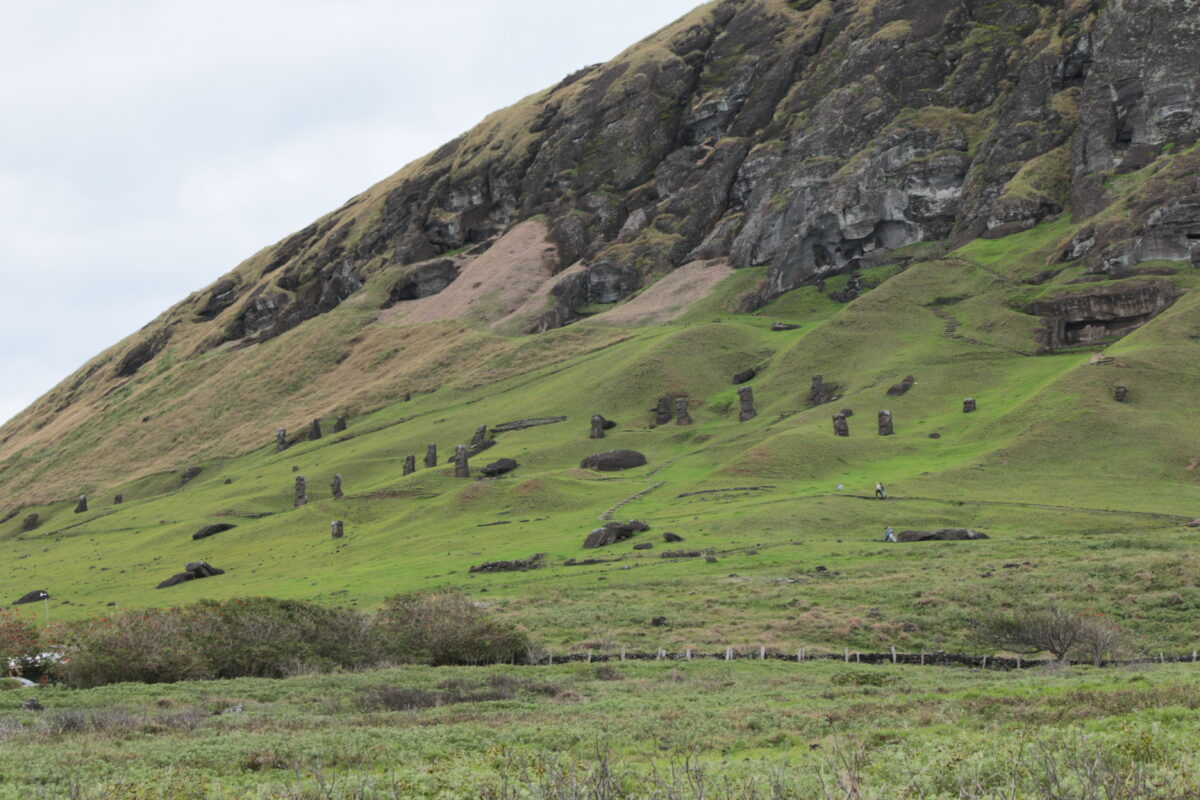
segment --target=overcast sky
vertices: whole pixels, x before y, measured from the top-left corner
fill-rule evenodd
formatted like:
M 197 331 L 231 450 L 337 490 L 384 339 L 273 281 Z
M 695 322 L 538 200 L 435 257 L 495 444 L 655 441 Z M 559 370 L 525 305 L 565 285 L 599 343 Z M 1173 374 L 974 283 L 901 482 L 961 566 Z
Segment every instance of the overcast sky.
M 176 301 L 211 282 L 261 247 L 274 242 L 478 122 L 484 115 L 550 85 L 581 66 L 605 60 L 699 4 L 700 0 L 282 0 L 0 0 L 0 253 L 0 422 L 7 420 L 96 353 L 138 329 Z

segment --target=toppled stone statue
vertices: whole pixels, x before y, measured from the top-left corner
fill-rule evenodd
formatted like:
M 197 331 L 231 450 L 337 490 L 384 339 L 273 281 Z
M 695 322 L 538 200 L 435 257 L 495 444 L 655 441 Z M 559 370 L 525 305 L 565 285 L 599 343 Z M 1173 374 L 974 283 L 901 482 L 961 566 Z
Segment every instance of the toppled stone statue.
M 846 417 L 843 413 L 833 415 L 833 424 L 835 435 L 839 437 L 847 437 L 850 435 L 848 423 Z
M 40 517 L 37 513 L 29 515 L 22 521 L 21 532 L 28 532 L 36 529 L 40 523 Z
M 654 425 L 658 426 L 667 424 L 671 422 L 673 418 L 674 398 L 672 395 L 664 395 L 658 399 L 656 406 L 654 410 L 655 416 Z
M 974 413 L 977 409 L 976 400 L 972 398 L 966 398 L 963 402 L 963 413 Z
M 744 422 L 756 417 L 757 413 L 754 406 L 753 391 L 751 387 L 747 386 L 742 386 L 738 391 L 740 406 L 739 421 Z
M 782 332 L 786 331 L 797 330 L 802 327 L 799 325 L 777 322 L 772 325 L 770 330 L 773 332 Z
M 663 537 L 664 541 L 670 543 L 678 543 L 684 541 L 683 537 L 675 533 L 671 532 L 664 532 Z
M 508 432 L 564 422 L 568 418 L 565 416 L 555 416 L 557 417 L 535 418 L 512 421 L 492 426 L 492 431 L 493 435 Z
M 167 588 L 191 580 L 211 577 L 223 574 L 225 571 L 214 567 L 202 561 L 186 563 L 184 572 L 178 573 L 158 584 L 156 588 Z
M 180 482 L 180 486 L 187 484 L 201 473 L 202 469 L 196 465 L 185 469 L 181 475 Z
M 226 523 L 220 523 L 203 527 L 192 535 L 193 540 L 200 540 L 235 528 L 235 525 Z
M 1118 402 L 1123 403 L 1127 401 L 1128 395 L 1128 390 L 1126 386 L 1117 386 L 1114 391 L 1114 399 Z
M 27 593 L 13 603 L 13 605 L 19 605 L 50 599 L 50 596 L 48 592 L 44 590 L 36 590 Z
M 333 431 L 335 433 L 343 432 L 347 429 L 348 419 L 347 414 L 341 414 L 336 419 Z
M 887 392 L 887 396 L 900 396 L 906 394 L 912 387 L 915 383 L 915 379 L 913 375 L 909 375 L 904 378 L 902 382 L 894 385 L 889 388 Z
M 333 499 L 338 500 L 342 499 L 344 495 L 342 488 L 342 476 L 336 473 L 330 485 L 331 492 Z
M 408 455 L 405 459 L 403 467 L 403 475 L 406 476 L 414 474 L 416 470 L 415 461 L 415 455 Z
M 468 447 L 459 444 L 455 449 L 454 461 L 455 465 L 455 478 L 469 478 L 470 476 Z
M 75 510 L 74 508 L 74 513 L 82 513 L 88 511 L 87 495 L 80 495 Z
M 600 439 L 605 438 L 605 418 L 598 414 L 591 417 L 591 430 L 589 436 L 590 439 Z
M 314 418 L 311 423 L 308 439 L 311 441 L 322 439 L 322 432 L 319 418 Z
M 603 526 L 592 531 L 586 539 L 583 545 L 583 549 L 593 549 L 610 545 L 632 538 L 636 534 L 650 529 L 646 523 L 634 519 L 626 522 L 609 521 Z
M 485 466 L 482 470 L 482 474 L 487 477 L 498 477 L 508 473 L 518 468 L 519 464 L 516 460 L 509 458 L 502 458 Z
M 286 428 L 278 428 L 276 434 L 276 452 L 280 452 L 284 450 L 288 447 L 287 438 L 287 432 Z
M 985 540 L 990 538 L 987 534 L 969 529 L 941 529 L 932 532 L 907 530 L 899 532 L 896 536 L 898 542 L 951 541 Z
M 677 397 L 675 400 L 675 420 L 677 425 L 692 425 L 693 421 L 688 409 L 689 402 L 687 397 Z
M 437 466 L 438 461 L 436 444 L 429 444 L 427 447 L 427 451 L 424 460 L 424 464 L 426 468 L 432 468 Z
M 294 484 L 294 507 L 299 507 L 308 503 L 308 499 L 306 489 L 306 480 L 304 476 L 296 476 Z
M 888 411 L 880 411 L 878 414 L 879 436 L 889 436 L 894 434 L 892 412 Z
M 344 523 L 340 520 L 335 520 L 331 522 L 331 538 L 336 539 L 340 539 L 344 537 Z
M 732 381 L 734 385 L 741 385 L 747 383 L 752 380 L 757 376 L 757 370 L 753 368 L 749 368 L 734 375 Z
M 826 384 L 821 375 L 814 375 L 812 379 L 811 387 L 806 399 L 810 406 L 815 406 L 822 405 L 831 401 L 836 398 L 839 387 L 835 384 Z
M 487 425 L 480 425 L 476 430 L 469 445 L 469 455 L 474 456 L 495 445 L 495 439 L 487 439 Z
M 469 567 L 469 573 L 490 573 L 524 571 L 541 567 L 546 553 L 537 553 L 527 558 L 502 561 L 489 562 Z
M 581 461 L 580 468 L 601 471 L 616 471 L 643 466 L 647 463 L 645 455 L 639 452 L 630 450 L 611 450 L 589 456 Z

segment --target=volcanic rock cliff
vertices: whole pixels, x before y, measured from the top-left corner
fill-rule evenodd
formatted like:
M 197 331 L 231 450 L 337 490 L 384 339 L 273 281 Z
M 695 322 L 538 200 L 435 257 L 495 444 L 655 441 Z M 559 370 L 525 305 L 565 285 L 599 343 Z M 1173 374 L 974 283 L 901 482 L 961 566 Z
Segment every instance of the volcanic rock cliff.
M 1123 275 L 1150 259 L 1200 264 L 1200 183 L 1194 158 L 1176 162 L 1128 212 L 1114 213 L 1109 180 L 1190 149 L 1200 135 L 1200 0 L 724 0 L 706 5 L 603 65 L 590 66 L 502 112 L 256 256 L 93 361 L 0 431 L 0 481 L 11 480 L 39 449 L 57 445 L 110 410 L 148 369 L 173 372 L 190 363 L 196 375 L 177 377 L 170 403 L 189 430 L 212 428 L 214 411 L 188 419 L 186 396 L 221 371 L 201 365 L 206 357 L 268 342 L 344 304 L 357 303 L 359 328 L 378 319 L 395 325 L 463 319 L 505 335 L 564 327 L 594 305 L 617 303 L 686 264 L 719 261 L 735 267 L 767 266 L 764 280 L 738 300 L 749 311 L 785 292 L 922 241 L 958 245 L 980 237 L 1001 238 L 1066 213 L 1083 227 L 1062 248 L 1062 261 L 1083 261 L 1096 274 Z M 361 334 L 350 324 L 328 343 L 327 367 L 353 363 Z M 222 420 L 273 427 L 264 414 L 238 409 Z M 432 371 L 403 388 L 436 388 Z

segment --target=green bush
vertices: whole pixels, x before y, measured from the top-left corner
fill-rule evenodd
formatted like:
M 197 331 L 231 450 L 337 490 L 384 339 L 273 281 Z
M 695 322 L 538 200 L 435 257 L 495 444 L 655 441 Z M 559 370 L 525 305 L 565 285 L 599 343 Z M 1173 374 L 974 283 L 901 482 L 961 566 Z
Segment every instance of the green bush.
M 387 655 L 399 661 L 428 664 L 437 666 L 500 663 L 525 663 L 530 659 L 531 643 L 527 636 L 512 626 L 494 619 L 467 597 L 454 591 L 427 595 L 411 594 L 399 595 L 388 599 L 376 615 L 375 626 L 379 634 L 380 643 Z

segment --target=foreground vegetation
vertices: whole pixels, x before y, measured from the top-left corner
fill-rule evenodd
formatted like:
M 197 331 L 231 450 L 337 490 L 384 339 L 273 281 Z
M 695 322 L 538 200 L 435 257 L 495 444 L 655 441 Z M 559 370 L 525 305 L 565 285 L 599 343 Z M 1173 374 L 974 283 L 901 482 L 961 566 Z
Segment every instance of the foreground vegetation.
M 89 690 L 57 688 L 0 692 L 0 798 L 453 798 L 1036 798 L 1187 798 L 1200 792 L 1195 668 L 1186 665 L 1133 669 L 1060 668 L 1013 673 L 811 662 L 803 665 L 767 661 L 456 668 L 409 667 L 278 680 L 246 679 L 156 685 L 120 684 Z M 46 710 L 19 708 L 33 691 Z

